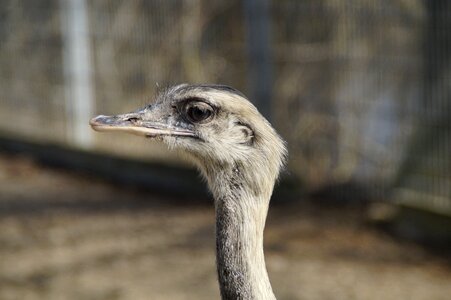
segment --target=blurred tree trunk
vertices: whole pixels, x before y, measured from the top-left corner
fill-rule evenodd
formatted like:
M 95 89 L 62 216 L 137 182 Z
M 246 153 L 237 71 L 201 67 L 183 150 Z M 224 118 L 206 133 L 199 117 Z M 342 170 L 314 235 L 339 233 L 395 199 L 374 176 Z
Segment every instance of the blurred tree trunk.
M 182 29 L 181 42 L 182 40 L 181 58 L 186 81 L 191 82 L 205 82 L 206 80 L 203 67 L 202 58 L 200 53 L 201 47 L 202 26 L 201 4 L 201 0 L 183 0 Z
M 451 215 L 451 104 L 451 19 L 449 15 L 451 8 L 451 2 L 447 0 L 431 0 L 426 2 L 428 23 L 424 33 L 424 54 L 423 59 L 424 65 L 423 92 L 421 101 L 416 112 L 418 121 L 417 128 L 417 133 L 414 137 L 408 150 L 406 158 L 398 176 L 396 200 L 406 204 Z

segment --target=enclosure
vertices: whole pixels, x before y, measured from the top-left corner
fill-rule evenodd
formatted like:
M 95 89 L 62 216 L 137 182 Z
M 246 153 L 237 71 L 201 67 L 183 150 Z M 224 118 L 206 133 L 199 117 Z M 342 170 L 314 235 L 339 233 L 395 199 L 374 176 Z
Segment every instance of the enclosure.
M 290 158 L 275 191 L 266 228 L 265 249 L 270 277 L 278 299 L 447 299 L 451 293 L 449 254 L 451 235 L 451 104 L 451 3 L 446 0 L 282 0 L 276 1 L 132 0 L 76 0 L 12 1 L 0 2 L 0 170 L 0 299 L 218 299 L 214 263 L 214 213 L 211 198 L 189 162 L 158 144 L 132 136 L 96 134 L 88 125 L 93 115 L 125 113 L 152 102 L 158 92 L 175 83 L 222 83 L 239 89 L 255 104 L 287 142 Z

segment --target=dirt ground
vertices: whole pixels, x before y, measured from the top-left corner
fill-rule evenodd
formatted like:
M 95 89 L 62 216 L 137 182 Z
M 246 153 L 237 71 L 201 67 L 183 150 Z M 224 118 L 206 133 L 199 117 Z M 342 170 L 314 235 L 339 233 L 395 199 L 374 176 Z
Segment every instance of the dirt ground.
M 91 177 L 36 165 L 30 159 L 2 154 L 0 158 L 0 299 L 134 299 L 219 299 L 214 262 L 214 213 L 211 203 L 185 199 L 175 199 L 130 187 L 119 186 Z M 327 209 L 305 204 L 285 204 L 271 206 L 265 237 L 265 250 L 269 274 L 278 299 L 451 299 L 451 266 L 442 258 L 434 256 L 417 245 L 397 240 L 365 224 L 359 211 Z

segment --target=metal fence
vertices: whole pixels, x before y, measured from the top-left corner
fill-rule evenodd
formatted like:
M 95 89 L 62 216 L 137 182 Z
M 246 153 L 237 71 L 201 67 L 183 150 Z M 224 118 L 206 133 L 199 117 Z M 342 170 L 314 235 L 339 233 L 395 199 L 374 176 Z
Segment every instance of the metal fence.
M 159 85 L 182 82 L 218 82 L 234 86 L 248 94 L 269 117 L 288 142 L 290 153 L 289 169 L 311 190 L 327 185 L 354 182 L 394 192 L 391 199 L 443 213 L 451 213 L 450 72 L 451 4 L 446 0 L 359 0 L 281 0 L 277 1 L 135 0 L 72 1 L 68 0 L 5 1 L 0 6 L 0 130 L 3 135 L 40 142 L 61 144 L 90 150 L 176 163 L 181 162 L 156 145 L 132 137 L 93 135 L 86 123 L 94 113 L 113 113 L 131 110 L 151 100 Z

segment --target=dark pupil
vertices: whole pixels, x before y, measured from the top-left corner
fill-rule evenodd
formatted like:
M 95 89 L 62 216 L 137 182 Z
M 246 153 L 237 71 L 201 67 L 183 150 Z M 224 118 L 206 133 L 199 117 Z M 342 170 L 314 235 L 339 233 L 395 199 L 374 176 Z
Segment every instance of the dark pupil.
M 210 116 L 210 112 L 209 110 L 205 110 L 198 107 L 193 107 L 189 110 L 189 114 L 192 120 L 195 121 L 201 121 L 209 117 Z

